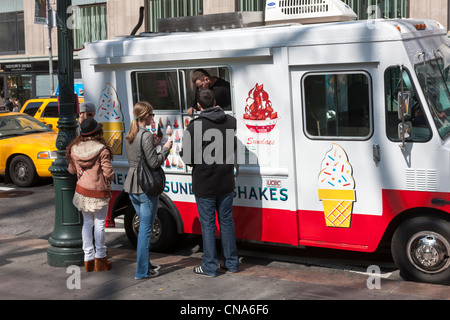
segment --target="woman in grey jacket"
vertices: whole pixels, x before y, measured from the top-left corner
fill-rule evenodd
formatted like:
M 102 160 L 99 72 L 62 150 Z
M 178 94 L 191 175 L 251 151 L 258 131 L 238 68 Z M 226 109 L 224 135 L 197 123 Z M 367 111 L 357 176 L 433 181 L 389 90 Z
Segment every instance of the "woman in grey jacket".
M 151 122 L 152 117 L 154 116 L 152 106 L 147 102 L 137 102 L 133 109 L 133 114 L 134 118 L 131 123 L 129 132 L 126 136 L 125 146 L 128 160 L 130 167 L 124 185 L 124 189 L 129 195 L 131 201 L 140 220 L 139 231 L 137 245 L 137 265 L 135 279 L 141 279 L 158 276 L 157 268 L 153 268 L 149 261 L 150 237 L 158 206 L 158 196 L 148 197 L 142 190 L 139 185 L 137 177 L 137 168 L 141 156 L 140 143 L 142 138 L 142 146 L 147 162 L 150 167 L 155 169 L 163 164 L 169 153 L 173 142 L 170 140 L 163 146 L 160 153 L 157 152 L 155 142 L 153 136 L 146 128 Z

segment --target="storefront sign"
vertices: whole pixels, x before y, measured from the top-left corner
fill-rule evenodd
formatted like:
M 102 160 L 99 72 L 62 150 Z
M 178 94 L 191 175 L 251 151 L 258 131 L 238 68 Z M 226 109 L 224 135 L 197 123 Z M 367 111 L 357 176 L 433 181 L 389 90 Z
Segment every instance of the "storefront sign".
M 2 65 L 2 68 L 4 72 L 23 71 L 32 71 L 32 64 L 30 63 L 9 63 L 11 64 L 6 64 Z

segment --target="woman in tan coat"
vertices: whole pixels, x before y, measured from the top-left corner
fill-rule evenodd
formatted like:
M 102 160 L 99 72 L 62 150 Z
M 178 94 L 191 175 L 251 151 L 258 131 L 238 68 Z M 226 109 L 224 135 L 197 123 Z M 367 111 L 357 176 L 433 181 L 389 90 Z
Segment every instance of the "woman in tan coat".
M 140 219 L 137 247 L 137 266 L 135 275 L 135 279 L 141 279 L 154 277 L 158 275 L 158 267 L 152 266 L 149 260 L 150 237 L 158 206 L 158 196 L 147 196 L 142 190 L 139 185 L 137 177 L 137 169 L 139 161 L 141 157 L 141 138 L 142 140 L 142 150 L 149 166 L 155 169 L 163 164 L 170 151 L 173 142 L 170 140 L 164 145 L 158 154 L 153 135 L 145 128 L 149 126 L 154 115 L 152 106 L 147 102 L 137 102 L 133 109 L 133 114 L 134 118 L 131 123 L 129 132 L 126 136 L 125 145 L 128 160 L 130 167 L 124 185 L 124 189 L 128 194 L 135 210 Z
M 66 155 L 68 162 L 68 171 L 72 174 L 76 174 L 78 179 L 73 200 L 73 204 L 83 213 L 83 224 L 82 233 L 85 267 L 87 272 L 94 271 L 103 271 L 111 269 L 112 263 L 106 256 L 105 233 L 105 224 L 111 192 L 110 183 L 114 174 L 111 162 L 113 154 L 110 148 L 103 137 L 102 125 L 92 118 L 88 118 L 80 124 L 81 134 L 72 141 L 67 148 Z M 92 235 L 92 228 L 94 228 L 95 250 Z

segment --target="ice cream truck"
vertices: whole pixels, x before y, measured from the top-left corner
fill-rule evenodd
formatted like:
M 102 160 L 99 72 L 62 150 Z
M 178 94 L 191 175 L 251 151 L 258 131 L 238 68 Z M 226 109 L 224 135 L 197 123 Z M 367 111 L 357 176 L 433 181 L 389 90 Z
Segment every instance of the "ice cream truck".
M 192 71 L 200 68 L 230 83 L 231 106 L 223 109 L 237 119 L 236 182 L 233 213 L 237 238 L 246 241 L 302 247 L 310 246 L 367 252 L 390 246 L 394 261 L 406 279 L 438 283 L 450 282 L 450 113 L 448 67 L 450 62 L 449 45 L 446 28 L 437 21 L 413 19 L 382 19 L 357 21 L 354 12 L 342 2 L 331 0 L 310 1 L 303 3 L 269 0 L 264 12 L 245 12 L 160 20 L 160 31 L 89 43 L 79 53 L 86 100 L 97 104 L 96 119 L 104 124 L 104 135 L 114 152 L 113 196 L 109 206 L 110 228 L 117 216 L 124 215 L 126 231 L 131 242 L 135 243 L 139 221 L 123 188 L 128 168 L 123 139 L 129 130 L 133 105 L 140 100 L 147 100 L 154 106 L 155 118 L 148 131 L 174 141 L 171 152 L 163 166 L 167 179 L 164 192 L 161 196 L 152 238 L 152 250 L 165 250 L 171 247 L 181 234 L 202 234 L 191 182 L 191 169 L 180 156 L 184 130 L 192 119 L 187 112 L 195 98 L 195 87 L 191 80 Z

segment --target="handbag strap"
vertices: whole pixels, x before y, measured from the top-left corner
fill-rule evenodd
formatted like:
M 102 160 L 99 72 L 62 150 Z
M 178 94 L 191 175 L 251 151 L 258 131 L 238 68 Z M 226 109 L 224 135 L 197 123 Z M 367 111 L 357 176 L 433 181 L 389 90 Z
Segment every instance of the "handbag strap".
M 144 130 L 141 135 L 140 143 L 141 157 L 144 157 L 145 160 L 145 157 L 146 159 L 145 154 L 142 147 L 143 134 L 146 132 Z

